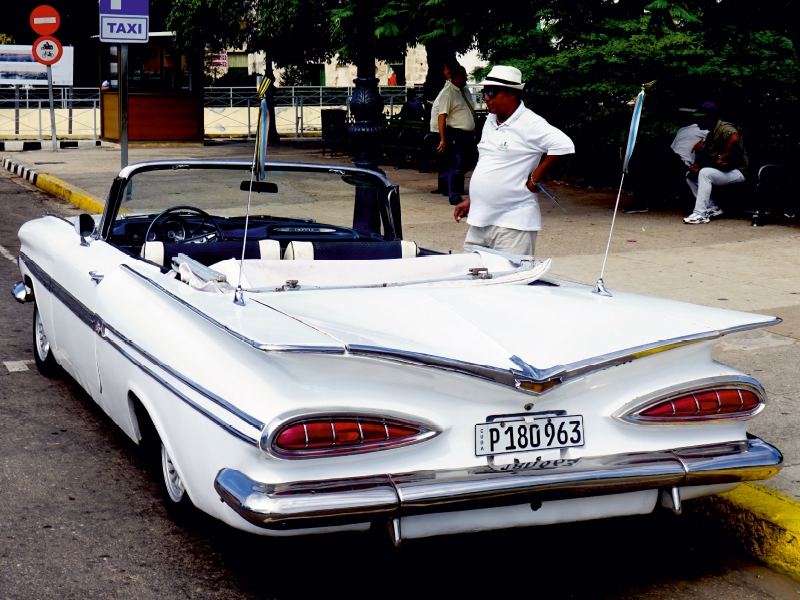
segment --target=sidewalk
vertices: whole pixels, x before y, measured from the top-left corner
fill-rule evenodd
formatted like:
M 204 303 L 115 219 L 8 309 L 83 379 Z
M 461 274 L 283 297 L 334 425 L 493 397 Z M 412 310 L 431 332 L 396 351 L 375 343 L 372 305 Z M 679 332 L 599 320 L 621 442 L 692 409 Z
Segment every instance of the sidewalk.
M 718 219 L 707 225 L 684 225 L 681 213 L 654 212 L 628 215 L 619 211 L 604 280 L 609 291 L 622 290 L 706 305 L 779 316 L 785 322 L 768 330 L 752 332 L 720 343 L 714 351 L 715 358 L 760 380 L 770 395 L 767 409 L 747 427 L 750 432 L 777 446 L 784 453 L 785 465 L 780 474 L 762 485 L 800 503 L 800 412 L 794 404 L 800 395 L 800 226 L 795 225 L 771 225 L 755 228 L 746 220 Z M 539 237 L 537 256 L 555 258 L 550 275 L 593 285 L 599 274 L 616 194 L 555 184 L 548 186 L 566 208 L 566 214 L 542 196 L 543 229 Z M 387 176 L 401 187 L 404 237 L 434 250 L 460 252 L 467 227 L 466 223 L 456 224 L 446 197 L 428 193 L 436 186 L 436 174 L 419 174 L 413 169 L 394 170 L 393 166 L 384 166 Z M 111 147 L 54 153 L 44 151 L 15 153 L 12 159 L 51 174 L 104 199 L 119 166 L 119 151 Z M 131 162 L 173 158 L 252 158 L 251 143 L 227 143 L 187 149 L 166 148 L 130 149 Z M 318 143 L 307 141 L 289 141 L 269 148 L 269 156 L 274 159 L 331 164 L 349 163 L 349 157 L 322 157 Z

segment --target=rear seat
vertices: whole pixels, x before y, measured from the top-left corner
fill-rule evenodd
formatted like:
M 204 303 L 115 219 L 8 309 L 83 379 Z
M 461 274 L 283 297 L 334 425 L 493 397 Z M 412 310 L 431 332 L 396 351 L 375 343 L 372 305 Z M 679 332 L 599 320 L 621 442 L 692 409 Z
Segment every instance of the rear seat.
M 413 258 L 418 256 L 418 248 L 415 242 L 409 241 L 375 242 L 305 242 L 293 241 L 288 244 L 284 254 L 284 260 L 385 260 L 390 259 Z
M 173 259 L 179 254 L 183 254 L 206 266 L 228 259 L 241 259 L 242 253 L 242 241 L 221 241 L 205 243 L 185 243 L 187 244 L 157 242 L 153 241 L 144 243 L 140 255 L 144 259 L 163 266 L 170 267 Z M 280 243 L 276 240 L 260 240 L 258 241 L 247 242 L 245 250 L 245 259 L 280 260 Z

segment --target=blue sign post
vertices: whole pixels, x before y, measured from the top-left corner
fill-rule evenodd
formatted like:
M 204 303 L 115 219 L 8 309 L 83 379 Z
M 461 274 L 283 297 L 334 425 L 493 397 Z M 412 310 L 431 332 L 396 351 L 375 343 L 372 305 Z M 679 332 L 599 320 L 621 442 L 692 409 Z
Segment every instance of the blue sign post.
M 149 0 L 100 0 L 100 41 L 120 44 L 118 76 L 120 131 L 121 167 L 125 168 L 128 163 L 128 43 L 147 43 L 149 39 Z
M 149 0 L 100 0 L 100 41 L 115 43 L 147 43 L 149 39 Z

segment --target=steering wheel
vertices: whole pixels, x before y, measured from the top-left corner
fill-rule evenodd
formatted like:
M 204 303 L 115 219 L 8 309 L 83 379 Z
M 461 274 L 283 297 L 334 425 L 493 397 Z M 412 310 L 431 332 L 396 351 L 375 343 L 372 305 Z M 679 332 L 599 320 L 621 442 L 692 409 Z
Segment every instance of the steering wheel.
M 187 211 L 195 213 L 200 216 L 202 220 L 195 228 L 190 231 L 188 225 L 185 220 L 176 215 L 175 219 L 178 224 L 184 231 L 184 237 L 180 238 L 176 237 L 170 241 L 174 243 L 199 243 L 211 241 L 209 236 L 213 236 L 220 240 L 224 239 L 224 234 L 214 219 L 204 211 L 196 207 L 185 205 L 179 205 L 168 208 L 157 215 L 150 223 L 145 234 L 145 241 L 154 241 L 157 239 L 149 240 L 150 232 L 159 220 L 163 219 L 165 224 L 169 221 L 165 217 L 174 212 L 183 211 Z M 213 233 L 208 233 L 197 235 L 198 232 L 205 223 L 210 223 L 215 230 Z

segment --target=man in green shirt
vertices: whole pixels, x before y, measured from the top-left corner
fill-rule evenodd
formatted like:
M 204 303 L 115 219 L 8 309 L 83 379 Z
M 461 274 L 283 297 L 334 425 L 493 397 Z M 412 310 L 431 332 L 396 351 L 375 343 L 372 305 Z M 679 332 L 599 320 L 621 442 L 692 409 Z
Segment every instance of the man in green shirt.
M 721 216 L 722 210 L 711 200 L 712 188 L 744 182 L 746 169 L 749 162 L 740 134 L 734 125 L 719 119 L 717 106 L 712 102 L 705 102 L 694 115 L 698 120 L 699 129 L 707 129 L 709 133 L 704 142 L 699 142 L 694 150 L 699 150 L 695 163 L 689 166 L 687 182 L 696 198 L 696 203 L 693 213 L 683 220 L 688 224 L 700 224 L 709 223 L 711 217 Z

